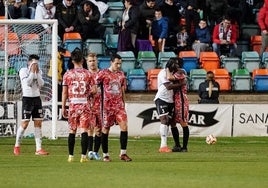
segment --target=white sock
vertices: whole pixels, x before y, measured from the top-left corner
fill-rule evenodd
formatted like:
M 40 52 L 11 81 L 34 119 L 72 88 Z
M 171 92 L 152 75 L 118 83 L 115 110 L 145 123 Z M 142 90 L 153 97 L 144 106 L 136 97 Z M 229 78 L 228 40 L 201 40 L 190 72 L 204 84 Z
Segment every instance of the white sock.
M 103 157 L 109 156 L 109 153 L 103 153 Z
M 121 150 L 120 153 L 120 155 L 126 154 L 126 150 Z
M 161 141 L 160 148 L 168 146 L 167 145 L 167 134 L 168 126 L 163 124 L 160 124 L 160 133 Z
M 42 147 L 41 148 L 42 142 L 42 137 L 41 128 L 39 127 L 35 127 L 34 129 L 35 135 L 36 149 L 36 151 L 40 150 Z
M 15 147 L 19 147 L 21 143 L 21 140 L 24 134 L 25 131 L 26 130 L 21 127 L 23 126 L 19 126 L 17 130 L 16 138 Z

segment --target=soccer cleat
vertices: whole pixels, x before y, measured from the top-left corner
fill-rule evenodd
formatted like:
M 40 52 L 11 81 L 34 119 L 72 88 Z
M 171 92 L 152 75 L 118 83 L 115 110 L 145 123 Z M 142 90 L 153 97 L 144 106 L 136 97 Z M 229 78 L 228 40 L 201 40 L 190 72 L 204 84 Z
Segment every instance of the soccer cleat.
M 93 152 L 93 158 L 96 160 L 101 160 L 101 158 L 97 152 Z
M 106 162 L 111 162 L 111 160 L 109 156 L 105 156 L 104 158 L 103 156 L 103 161 Z
M 13 153 L 15 154 L 13 155 L 20 155 L 20 147 L 19 146 L 15 146 L 14 149 Z
M 73 162 L 74 160 L 74 156 L 69 156 L 68 158 L 68 162 Z
M 120 159 L 126 162 L 129 162 L 133 160 L 126 154 L 122 154 L 121 156 L 120 154 Z
M 181 149 L 183 149 L 179 146 L 175 146 L 172 148 L 172 152 L 181 152 Z
M 91 160 L 93 160 L 94 156 L 93 157 L 93 152 L 91 151 L 89 152 L 88 153 L 88 158 Z
M 159 150 L 160 153 L 168 153 L 172 152 L 172 150 L 166 146 L 165 147 L 161 147 Z
M 80 162 L 80 163 L 84 163 L 88 162 L 88 159 L 85 157 L 81 157 Z
M 35 155 L 48 155 L 49 153 L 42 149 L 41 149 L 37 151 L 36 150 Z
M 188 152 L 188 149 L 187 148 L 183 148 L 182 147 L 181 152 Z

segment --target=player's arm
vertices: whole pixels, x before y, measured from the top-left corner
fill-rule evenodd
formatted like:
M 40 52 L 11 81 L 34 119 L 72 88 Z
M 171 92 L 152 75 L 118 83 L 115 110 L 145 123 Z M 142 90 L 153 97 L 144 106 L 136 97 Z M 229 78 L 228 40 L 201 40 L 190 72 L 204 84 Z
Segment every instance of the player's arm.
M 62 114 L 65 119 L 66 117 L 67 119 L 68 115 L 66 108 L 66 104 L 68 97 L 68 87 L 65 85 L 63 85 L 62 90 Z

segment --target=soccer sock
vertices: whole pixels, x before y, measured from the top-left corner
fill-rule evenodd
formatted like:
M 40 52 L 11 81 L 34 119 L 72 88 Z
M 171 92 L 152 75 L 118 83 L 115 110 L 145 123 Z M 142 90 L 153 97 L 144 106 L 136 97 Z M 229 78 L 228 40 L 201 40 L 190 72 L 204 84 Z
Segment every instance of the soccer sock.
M 174 139 L 175 145 L 176 147 L 180 147 L 179 136 L 179 132 L 177 127 L 172 127 L 171 130 L 173 137 L 173 141 Z
M 88 133 L 87 132 L 83 132 L 81 135 L 81 145 L 82 155 L 86 155 L 88 147 Z
M 167 125 L 163 124 L 160 124 L 160 130 L 161 142 L 160 147 L 163 148 L 161 147 L 166 147 L 167 145 L 167 132 L 168 128 Z
M 93 151 L 93 136 L 88 136 L 88 151 Z
M 108 153 L 108 134 L 106 134 L 102 133 L 101 140 L 101 142 L 103 153 Z
M 34 130 L 35 137 L 36 147 L 36 151 L 40 150 L 41 148 L 42 142 L 42 138 L 41 127 L 35 127 Z
M 25 128 L 24 130 L 22 126 L 19 126 L 17 132 L 16 138 L 15 147 L 19 147 L 21 143 L 21 141 L 25 131 Z
M 183 148 L 185 148 L 186 149 L 188 144 L 189 134 L 189 127 L 187 126 L 185 127 L 183 127 Z
M 126 150 L 127 146 L 128 138 L 128 131 L 121 131 L 120 134 L 120 140 L 121 150 Z
M 94 152 L 98 153 L 101 143 L 101 136 L 99 136 L 95 135 L 94 149 Z
M 68 139 L 68 143 L 69 155 L 72 155 L 73 157 L 74 153 L 75 139 L 75 134 L 70 133 Z

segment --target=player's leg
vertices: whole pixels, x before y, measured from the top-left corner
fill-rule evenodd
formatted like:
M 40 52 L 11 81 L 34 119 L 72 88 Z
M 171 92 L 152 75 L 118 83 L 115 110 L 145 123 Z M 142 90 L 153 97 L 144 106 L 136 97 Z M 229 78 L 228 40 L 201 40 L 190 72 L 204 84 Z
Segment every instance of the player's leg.
M 101 158 L 98 153 L 101 145 L 101 126 L 98 127 L 97 125 L 96 127 L 94 127 L 95 136 L 94 139 L 94 149 L 93 156 L 95 160 L 100 160 Z
M 88 132 L 90 121 L 93 117 L 90 111 L 85 111 L 80 115 L 79 119 L 80 125 L 76 125 L 79 127 L 81 127 L 81 157 L 80 161 L 81 163 L 86 162 L 88 161 L 86 157 L 87 152 L 88 148 Z
M 112 161 L 111 160 L 108 152 L 108 139 L 110 127 L 108 126 L 104 126 L 102 129 L 101 139 L 101 143 L 103 152 L 103 161 L 108 162 Z
M 94 127 L 90 125 L 88 132 L 88 156 L 91 161 L 93 158 L 93 141 Z

